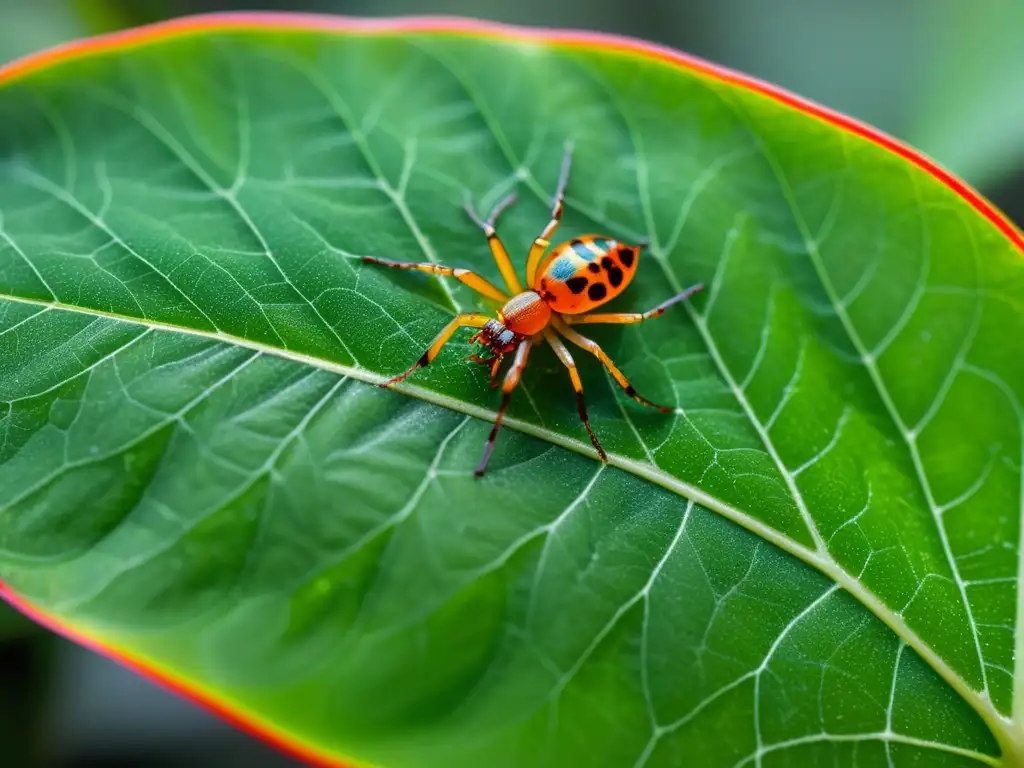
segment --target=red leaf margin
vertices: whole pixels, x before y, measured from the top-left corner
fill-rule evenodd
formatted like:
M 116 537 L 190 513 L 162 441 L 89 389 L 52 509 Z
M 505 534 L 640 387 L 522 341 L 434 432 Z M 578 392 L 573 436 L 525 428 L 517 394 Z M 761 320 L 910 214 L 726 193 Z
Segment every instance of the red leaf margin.
M 444 33 L 628 53 L 666 63 L 706 77 L 751 91 L 853 134 L 903 158 L 949 188 L 981 214 L 1024 254 L 1024 233 L 976 190 L 932 159 L 903 142 L 860 121 L 761 80 L 668 47 L 612 33 L 519 26 L 468 18 L 445 16 L 420 16 L 361 18 L 294 12 L 224 12 L 186 16 L 61 44 L 0 66 L 0 88 L 48 67 L 81 57 L 128 49 L 177 37 L 222 31 L 319 31 L 340 34 Z M 16 594 L 0 580 L 0 598 L 40 626 L 116 662 L 199 705 L 240 730 L 305 763 L 323 768 L 355 768 L 352 764 L 296 738 L 215 693 L 125 649 L 115 647 L 69 625 Z
M 239 730 L 273 747 L 284 754 L 308 765 L 324 768 L 372 768 L 369 764 L 345 762 L 313 745 L 307 744 L 244 709 L 242 705 L 227 701 L 219 694 L 202 687 L 195 682 L 182 679 L 169 670 L 127 650 L 116 647 L 66 623 L 16 594 L 8 585 L 0 581 L 0 599 L 40 626 L 76 644 L 107 658 L 197 705 Z

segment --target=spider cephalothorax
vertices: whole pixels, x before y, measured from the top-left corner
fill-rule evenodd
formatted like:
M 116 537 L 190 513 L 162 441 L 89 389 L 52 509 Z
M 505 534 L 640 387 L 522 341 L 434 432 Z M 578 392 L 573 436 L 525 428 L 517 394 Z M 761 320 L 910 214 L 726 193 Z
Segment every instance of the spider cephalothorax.
M 602 235 L 586 235 L 558 244 L 545 255 L 563 212 L 563 200 L 572 153 L 567 147 L 552 211 L 552 219 L 530 247 L 526 267 L 527 286 L 522 285 L 494 227 L 498 214 L 515 200 L 512 194 L 497 204 L 486 221 L 482 221 L 468 202 L 465 209 L 485 233 L 490 249 L 510 294 L 470 270 L 427 263 L 398 262 L 366 256 L 363 261 L 453 277 L 487 297 L 502 304 L 495 317 L 477 313 L 460 314 L 444 327 L 415 365 L 381 385 L 385 387 L 403 380 L 417 368 L 428 366 L 460 326 L 478 329 L 470 340 L 492 354 L 488 358 L 474 352 L 467 359 L 490 366 L 491 386 L 496 386 L 498 370 L 505 354 L 516 353 L 502 384 L 503 398 L 476 472 L 479 477 L 484 472 L 512 392 L 518 384 L 531 347 L 547 342 L 568 370 L 577 398 L 579 415 L 601 460 L 608 459 L 589 423 L 581 381 L 574 361 L 561 336 L 596 356 L 628 396 L 642 404 L 670 413 L 672 408 L 660 406 L 640 396 L 599 345 L 573 329 L 573 325 L 592 323 L 638 323 L 663 314 L 666 308 L 703 289 L 703 284 L 694 285 L 645 313 L 589 313 L 619 295 L 634 278 L 643 242 L 632 246 Z
M 515 350 L 524 340 L 523 336 L 510 330 L 500 321 L 496 319 L 491 319 L 468 340 L 470 344 L 479 343 L 483 349 L 491 353 L 490 357 L 485 357 L 478 353 L 473 353 L 465 358 L 470 361 L 489 366 L 490 370 L 490 384 L 493 389 L 497 386 L 497 377 L 501 363 L 505 355 Z
M 491 319 L 476 333 L 470 338 L 469 343 L 477 342 L 497 355 L 503 355 L 513 351 L 523 341 L 523 336 L 514 332 L 506 327 L 502 322 L 496 319 Z

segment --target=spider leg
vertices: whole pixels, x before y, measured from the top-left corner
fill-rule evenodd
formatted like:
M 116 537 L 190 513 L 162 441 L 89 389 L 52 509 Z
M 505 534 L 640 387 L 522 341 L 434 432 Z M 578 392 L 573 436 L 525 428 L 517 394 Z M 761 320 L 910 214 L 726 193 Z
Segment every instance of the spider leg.
M 625 392 L 629 396 L 639 403 L 653 408 L 665 413 L 675 412 L 673 408 L 656 404 L 639 395 L 629 381 L 597 343 L 590 339 L 579 334 L 557 316 L 553 314 L 552 323 L 562 335 L 578 346 L 595 355 L 615 379 Z
M 488 315 L 473 313 L 459 314 L 447 324 L 434 339 L 430 346 L 418 360 L 412 366 L 402 373 L 379 385 L 384 389 L 403 380 L 418 368 L 428 366 L 459 327 L 465 327 L 481 328 L 491 319 Z
M 492 389 L 498 387 L 497 377 L 499 369 L 504 357 L 504 353 L 493 353 L 491 357 L 483 357 L 478 353 L 473 353 L 464 359 L 480 364 L 489 366 L 490 386 Z M 479 331 L 469 339 L 470 343 L 474 343 L 481 335 Z
M 579 416 L 585 427 L 595 448 L 603 462 L 607 463 L 609 459 L 590 425 L 583 393 L 583 387 L 574 361 L 569 351 L 553 331 L 545 329 L 544 335 L 560 360 L 568 370 L 577 399 Z
M 533 339 L 525 339 L 516 350 L 515 357 L 512 365 L 506 374 L 502 387 L 503 395 L 494 425 L 485 444 L 483 454 L 474 474 L 478 477 L 483 475 L 494 446 L 495 441 L 503 420 L 512 392 L 519 383 L 522 372 L 526 365 L 530 349 L 533 343 Z
M 571 143 L 567 142 L 565 148 L 558 184 L 552 207 L 551 219 L 539 236 L 535 239 L 528 254 L 526 271 L 527 283 L 532 286 L 536 278 L 544 251 L 550 246 L 550 241 L 558 227 L 562 218 L 564 197 L 571 167 L 573 149 Z
M 487 220 L 482 220 L 473 207 L 469 193 L 467 193 L 464 208 L 473 221 L 484 231 L 493 257 L 508 288 L 514 295 L 520 293 L 524 290 L 516 273 L 510 257 L 495 229 L 495 224 L 498 216 L 515 201 L 516 197 L 514 193 L 508 195 L 493 208 Z
M 498 387 L 498 382 L 497 378 L 504 355 L 500 354 L 496 354 L 491 364 L 490 375 L 490 386 L 492 389 Z
M 642 313 L 599 313 L 579 315 L 571 315 L 563 316 L 563 320 L 568 324 L 576 325 L 581 324 L 609 323 L 616 324 L 636 324 L 660 316 L 671 306 L 688 298 L 704 288 L 704 284 L 695 284 L 687 289 L 652 309 Z
M 471 288 L 477 292 L 502 303 L 506 302 L 510 297 L 481 276 L 467 269 L 448 267 L 431 263 L 424 263 L 395 261 L 369 256 L 363 256 L 362 260 L 367 263 L 374 263 L 393 268 L 419 271 L 447 277 L 453 277 Z

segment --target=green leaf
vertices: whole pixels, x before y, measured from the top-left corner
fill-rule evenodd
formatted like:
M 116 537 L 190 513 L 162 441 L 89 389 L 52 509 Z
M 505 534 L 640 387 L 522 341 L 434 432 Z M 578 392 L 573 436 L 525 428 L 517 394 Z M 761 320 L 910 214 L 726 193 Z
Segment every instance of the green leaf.
M 543 766 L 1022 765 L 1015 673 L 1024 368 L 1024 241 L 978 199 L 902 149 L 809 106 L 663 52 L 613 41 L 484 27 L 360 26 L 255 17 L 167 27 L 132 39 L 6 72 L 0 100 L 0 580 L 45 614 L 311 755 L 383 766 Z M 667 416 L 629 401 L 589 353 L 576 351 L 592 423 L 612 462 L 600 464 L 578 419 L 568 375 L 547 345 L 534 350 L 484 479 L 472 475 L 498 404 L 483 367 L 465 362 L 468 333 L 393 392 L 373 386 L 411 365 L 455 312 L 489 308 L 464 285 L 361 263 L 362 254 L 467 266 L 498 282 L 484 237 L 460 207 L 466 190 L 484 211 L 515 187 L 520 199 L 498 225 L 520 271 L 530 242 L 547 222 L 565 140 L 576 152 L 559 239 L 591 231 L 652 243 L 615 311 L 645 311 L 698 280 L 708 289 L 645 325 L 587 328 L 644 396 L 676 406 Z

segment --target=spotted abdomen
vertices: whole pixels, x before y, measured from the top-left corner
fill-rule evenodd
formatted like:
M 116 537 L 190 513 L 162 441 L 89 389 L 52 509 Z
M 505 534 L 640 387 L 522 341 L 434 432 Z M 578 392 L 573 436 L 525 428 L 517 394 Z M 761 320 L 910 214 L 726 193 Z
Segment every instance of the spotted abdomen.
M 586 312 L 616 297 L 628 286 L 636 271 L 640 247 L 627 245 L 615 240 L 599 236 L 585 236 L 555 246 L 549 256 L 546 267 L 538 276 L 535 289 L 555 312 L 563 314 L 577 314 Z

